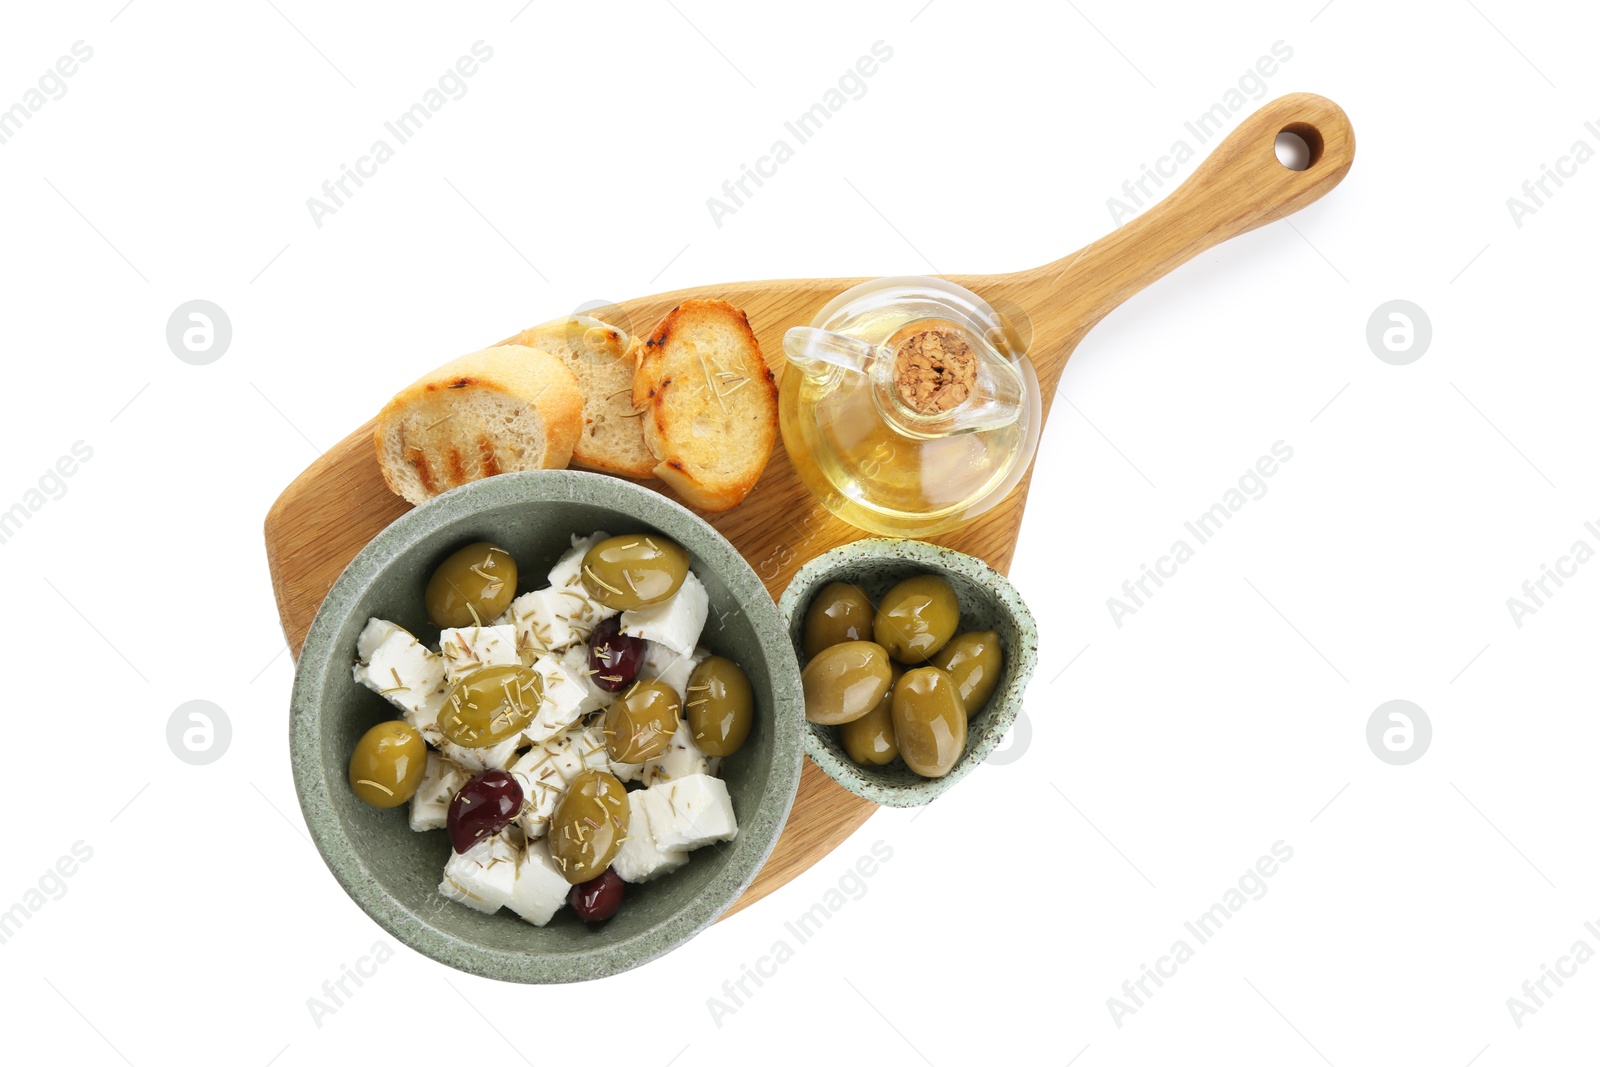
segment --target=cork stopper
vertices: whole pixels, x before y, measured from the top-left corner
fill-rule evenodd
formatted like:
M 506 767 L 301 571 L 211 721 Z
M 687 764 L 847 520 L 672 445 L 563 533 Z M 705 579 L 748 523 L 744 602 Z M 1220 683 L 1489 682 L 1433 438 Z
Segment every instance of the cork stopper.
M 903 327 L 888 341 L 893 357 L 893 387 L 900 400 L 916 414 L 928 416 L 946 413 L 968 400 L 976 386 L 979 358 L 960 328 L 942 320 L 922 320 Z

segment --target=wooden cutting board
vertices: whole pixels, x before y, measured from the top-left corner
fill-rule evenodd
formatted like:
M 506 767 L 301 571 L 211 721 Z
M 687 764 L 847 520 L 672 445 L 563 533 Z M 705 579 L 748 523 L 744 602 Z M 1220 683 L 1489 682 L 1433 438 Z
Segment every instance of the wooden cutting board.
M 1305 207 L 1333 188 L 1349 170 L 1354 156 L 1354 132 L 1340 107 L 1314 94 L 1293 94 L 1274 100 L 1245 119 L 1179 187 L 1147 212 L 1072 255 L 1040 267 L 1009 274 L 950 277 L 995 304 L 1006 302 L 1022 309 L 1032 322 L 1031 358 L 1039 379 L 1046 418 L 1065 362 L 1091 327 L 1130 296 L 1206 249 Z M 360 548 L 410 506 L 388 491 L 377 465 L 370 420 L 320 457 L 281 494 L 264 523 L 267 554 L 281 621 L 291 650 L 297 658 L 311 621 L 331 585 Z M 780 445 L 752 494 L 732 512 L 706 517 L 750 560 L 775 600 L 805 560 L 866 535 L 832 516 L 806 491 Z M 774 374 L 783 374 L 782 336 L 790 326 L 807 325 L 825 303 L 863 278 L 839 278 L 730 283 L 638 298 L 618 305 L 621 315 L 643 334 L 680 301 L 693 298 L 722 298 L 745 310 Z M 729 915 L 772 892 L 824 857 L 867 819 L 876 806 L 843 790 L 807 759 L 793 810 L 773 854 Z M 1032 473 L 1008 498 L 971 525 L 931 540 L 982 558 L 1004 574 L 1010 567 Z M 1280 164 L 1273 145 L 1281 131 L 1297 134 L 1310 149 L 1310 165 L 1298 172 Z M 388 397 L 373 397 L 374 410 Z

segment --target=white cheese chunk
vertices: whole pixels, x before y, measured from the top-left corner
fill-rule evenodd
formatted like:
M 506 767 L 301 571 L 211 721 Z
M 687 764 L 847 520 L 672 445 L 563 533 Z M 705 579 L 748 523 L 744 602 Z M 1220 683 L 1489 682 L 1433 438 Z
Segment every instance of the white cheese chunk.
M 570 669 L 563 660 L 553 655 L 545 655 L 536 660 L 531 668 L 541 677 L 542 697 L 539 709 L 523 732 L 530 742 L 541 742 L 562 732 L 589 710 L 589 685 L 585 676 Z
M 620 782 L 629 783 L 639 780 L 644 767 L 644 763 L 622 763 L 608 760 L 608 769 Z
M 611 535 L 605 531 L 596 531 L 586 537 L 581 537 L 575 534 L 571 536 L 571 549 L 563 553 L 549 571 L 548 577 L 551 585 L 557 588 L 568 588 L 574 586 L 581 586 L 581 572 L 582 560 L 589 550 L 602 541 L 608 539 Z
M 619 613 L 619 609 L 606 607 L 590 595 L 587 587 L 581 581 L 573 585 L 551 587 L 560 591 L 565 602 L 564 611 L 574 629 L 581 632 L 580 639 L 586 639 L 589 633 L 598 623 Z
M 483 667 L 519 665 L 521 661 L 517 651 L 517 632 L 512 626 L 494 625 L 442 629 L 440 636 L 440 646 L 448 682 L 453 685 L 465 675 Z
M 518 749 L 527 743 L 521 735 L 515 735 L 495 745 L 479 748 L 468 748 L 445 740 L 437 733 L 428 739 L 433 742 L 443 756 L 472 772 L 490 769 L 507 769 L 514 761 Z
M 732 840 L 737 834 L 735 815 L 725 783 L 708 775 L 692 775 L 655 785 L 643 791 L 643 799 L 648 815 L 648 821 L 656 846 L 662 850 L 685 849 L 693 850 L 714 842 Z
M 687 687 L 692 670 L 711 655 L 705 649 L 697 647 L 686 654 L 674 650 L 659 642 L 647 641 L 645 656 L 639 670 L 640 677 L 658 679 L 671 687 L 678 693 L 681 702 L 688 703 Z
M 562 651 L 583 640 L 592 625 L 589 599 L 580 591 L 552 587 L 522 594 L 514 600 L 509 611 L 511 621 L 516 629 L 516 639 L 519 650 L 539 655 Z
M 536 839 L 547 833 L 550 818 L 572 780 L 585 769 L 605 769 L 607 765 L 603 737 L 598 728 L 573 727 L 535 746 L 509 767 L 510 772 L 522 788 L 524 797 L 523 809 L 516 820 L 528 839 Z
M 650 881 L 684 866 L 689 860 L 688 851 L 683 849 L 664 850 L 658 847 L 650 827 L 647 806 L 643 800 L 646 791 L 636 790 L 629 793 L 630 813 L 628 832 L 612 863 L 612 867 L 623 881 L 636 884 Z
M 353 667 L 353 680 L 382 695 L 402 712 L 406 721 L 426 735 L 433 731 L 447 690 L 446 669 L 442 658 L 428 649 L 405 629 L 382 620 L 374 619 L 369 621 L 358 641 L 358 653 L 364 651 L 363 659 Z
M 588 646 L 581 644 L 568 649 L 561 657 L 561 662 L 569 675 L 582 679 L 584 692 L 579 708 L 579 715 L 584 715 L 608 706 L 616 694 L 608 692 L 595 684 L 590 673 Z
M 358 660 L 363 663 L 369 662 L 372 655 L 390 633 L 399 628 L 396 624 L 372 616 L 367 622 L 358 638 L 357 645 Z
M 703 630 L 709 610 L 709 597 L 703 585 L 691 570 L 678 591 L 666 601 L 639 609 L 621 612 L 620 633 L 660 643 L 674 652 L 686 655 L 692 654 Z
M 410 824 L 412 831 L 422 831 L 445 828 L 449 804 L 469 776 L 465 769 L 430 750 L 427 755 L 424 775 L 410 804 Z
M 445 867 L 439 891 L 444 896 L 481 912 L 492 914 L 512 902 L 517 879 L 518 853 L 514 845 L 501 833 L 475 845 L 465 853 L 452 853 Z
M 706 754 L 694 743 L 687 721 L 681 723 L 671 739 L 665 752 L 641 766 L 638 777 L 646 786 L 696 775 L 715 775 L 720 768 L 721 761 Z
M 511 898 L 506 905 L 524 920 L 536 926 L 544 926 L 567 902 L 570 885 L 557 869 L 543 841 L 532 841 L 526 846 L 516 870 L 516 877 Z

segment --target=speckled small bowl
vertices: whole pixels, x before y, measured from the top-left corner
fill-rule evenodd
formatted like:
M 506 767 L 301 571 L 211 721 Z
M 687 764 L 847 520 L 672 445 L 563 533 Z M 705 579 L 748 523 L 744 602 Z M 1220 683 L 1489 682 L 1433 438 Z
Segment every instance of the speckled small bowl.
M 681 945 L 718 918 L 747 888 L 774 846 L 795 798 L 802 764 L 803 701 L 798 667 L 779 613 L 753 569 L 730 543 L 700 517 L 650 489 L 614 477 L 575 471 L 537 471 L 497 476 L 453 490 L 399 518 L 362 550 L 334 584 L 310 628 L 298 666 L 292 697 L 291 752 L 299 800 L 314 840 L 336 880 L 364 911 L 399 940 L 441 963 L 505 982 L 550 983 L 602 978 L 640 965 Z M 744 667 L 756 697 L 755 725 L 744 747 L 722 765 L 740 827 L 737 839 L 726 845 L 698 850 L 687 867 L 647 885 L 630 886 L 622 910 L 604 925 L 589 929 L 567 908 L 541 929 L 507 912 L 484 916 L 436 893 L 451 848 L 444 831 L 416 833 L 408 827 L 408 807 L 378 810 L 358 801 L 346 782 L 349 755 L 362 732 L 395 714 L 384 700 L 351 680 L 356 638 L 369 616 L 391 619 L 432 643 L 438 632 L 425 621 L 424 587 L 434 567 L 452 550 L 475 540 L 492 540 L 518 561 L 523 589 L 536 587 L 574 533 L 587 534 L 600 528 L 615 534 L 652 530 L 683 544 L 710 596 L 710 613 L 702 644 Z
M 883 806 L 912 807 L 927 804 L 950 788 L 988 756 L 1016 719 L 1037 660 L 1037 629 L 1033 616 L 1012 583 L 977 557 L 922 541 L 874 538 L 860 540 L 826 552 L 802 566 L 779 600 L 779 609 L 786 619 L 792 648 L 803 664 L 802 639 L 805 614 L 814 594 L 832 581 L 848 582 L 859 586 L 875 604 L 895 583 L 919 573 L 935 573 L 947 578 L 956 593 L 962 613 L 958 633 L 991 630 L 999 635 L 1005 658 L 1003 678 L 984 708 L 969 712 L 967 748 L 952 770 L 943 778 L 929 779 L 915 774 L 899 758 L 882 767 L 857 765 L 844 751 L 837 727 L 805 724 L 805 748 L 811 759 L 845 789 Z

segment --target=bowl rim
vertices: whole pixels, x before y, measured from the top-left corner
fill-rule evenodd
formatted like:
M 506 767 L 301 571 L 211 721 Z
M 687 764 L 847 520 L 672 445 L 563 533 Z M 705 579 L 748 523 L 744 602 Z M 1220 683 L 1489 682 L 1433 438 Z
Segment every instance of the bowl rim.
M 314 844 L 334 879 L 370 918 L 402 943 L 446 966 L 488 978 L 521 983 L 552 983 L 593 980 L 633 969 L 674 950 L 716 921 L 748 888 L 774 849 L 797 795 L 804 755 L 800 735 L 805 725 L 799 671 L 784 620 L 761 579 L 737 548 L 701 516 L 654 490 L 607 474 L 563 469 L 514 472 L 475 481 L 449 491 L 402 514 L 365 545 L 330 588 L 308 630 L 296 668 L 290 706 L 290 752 L 297 796 Z M 332 671 L 347 670 L 334 638 L 365 591 L 395 559 L 443 527 L 489 509 L 544 502 L 587 504 L 622 511 L 679 539 L 686 528 L 703 535 L 704 551 L 690 547 L 691 554 L 716 573 L 739 603 L 767 654 L 775 722 L 769 785 L 756 810 L 740 821 L 741 840 L 752 827 L 763 827 L 766 839 L 731 862 L 668 919 L 627 938 L 586 949 L 546 954 L 488 947 L 436 928 L 401 903 L 374 878 L 331 803 L 330 779 L 322 763 L 320 694 Z
M 948 570 L 987 590 L 999 606 L 1015 620 L 1019 633 L 1033 636 L 1027 647 L 1010 650 L 1012 664 L 1005 687 L 994 694 L 989 726 L 965 752 L 947 775 L 906 784 L 883 784 L 871 778 L 872 768 L 861 768 L 836 756 L 820 739 L 821 728 L 807 721 L 802 728 L 805 750 L 810 759 L 843 789 L 883 806 L 897 808 L 919 807 L 933 802 L 985 760 L 1017 718 L 1037 661 L 1037 623 L 1018 590 L 1006 577 L 981 558 L 959 550 L 912 538 L 865 537 L 833 548 L 803 563 L 777 602 L 785 624 L 785 637 L 798 659 L 800 652 L 793 637 L 794 621 L 803 605 L 839 565 L 863 559 L 903 562 L 912 569 L 919 565 Z

